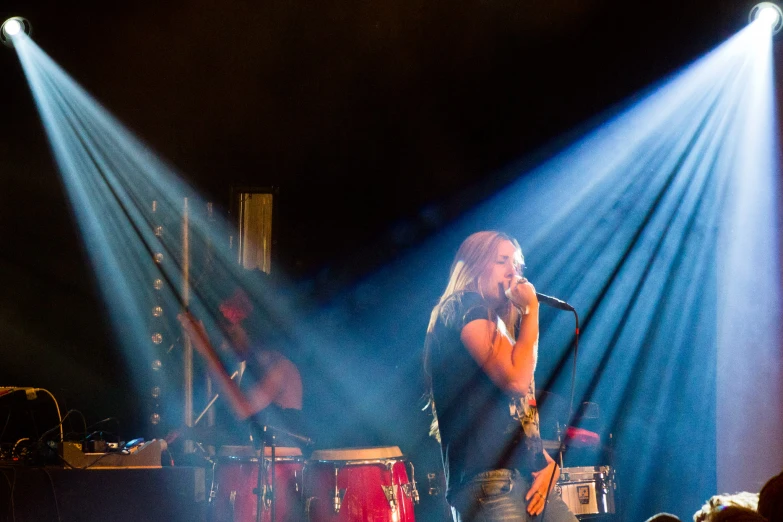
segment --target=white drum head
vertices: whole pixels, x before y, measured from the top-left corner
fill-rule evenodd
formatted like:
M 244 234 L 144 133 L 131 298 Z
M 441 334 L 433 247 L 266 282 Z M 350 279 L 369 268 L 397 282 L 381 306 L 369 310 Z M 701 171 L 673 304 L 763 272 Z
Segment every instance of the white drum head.
M 252 446 L 221 446 L 217 453 L 217 457 L 244 458 L 257 458 L 260 452 Z M 292 447 L 275 447 L 275 457 L 287 457 L 302 456 L 301 448 Z M 272 451 L 272 447 L 265 447 L 265 457 L 271 457 Z
M 317 450 L 312 452 L 310 460 L 327 461 L 357 461 L 380 460 L 397 458 L 401 458 L 403 455 L 399 447 L 394 446 L 392 447 L 345 448 L 335 449 Z

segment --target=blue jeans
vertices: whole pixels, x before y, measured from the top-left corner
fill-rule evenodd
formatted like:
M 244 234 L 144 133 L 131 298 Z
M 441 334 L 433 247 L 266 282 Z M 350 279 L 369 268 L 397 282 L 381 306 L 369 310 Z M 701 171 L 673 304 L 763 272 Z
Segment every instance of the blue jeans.
M 543 520 L 540 515 L 533 517 L 527 511 L 527 503 L 525 497 L 531 486 L 531 480 L 521 475 L 517 470 L 500 469 L 477 474 L 449 495 L 454 522 L 577 522 L 577 518 L 569 509 L 555 489 L 550 493 Z

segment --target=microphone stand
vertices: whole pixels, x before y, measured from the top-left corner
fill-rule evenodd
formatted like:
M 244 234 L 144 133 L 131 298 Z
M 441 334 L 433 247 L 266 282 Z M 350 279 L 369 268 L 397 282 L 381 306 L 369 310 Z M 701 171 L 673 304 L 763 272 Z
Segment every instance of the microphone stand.
M 575 343 L 572 374 L 571 385 L 571 393 L 569 409 L 569 423 L 573 416 L 573 406 L 575 390 L 576 367 L 578 351 L 579 325 L 579 318 L 575 308 L 566 302 L 551 296 L 535 292 L 539 302 L 560 310 L 569 311 L 574 313 L 576 323 L 575 336 Z M 558 449 L 558 458 L 560 462 L 555 461 L 555 465 L 549 481 L 546 495 L 544 498 L 544 508 L 542 511 L 540 520 L 543 522 L 549 497 L 558 465 L 562 468 L 563 460 L 563 454 L 565 450 L 567 435 L 566 430 L 566 437 L 561 437 L 560 445 Z M 510 294 L 510 288 L 504 291 L 502 283 L 498 285 L 500 293 L 505 293 L 506 297 L 516 306 Z
M 251 420 L 251 429 L 258 438 L 260 442 L 256 487 L 253 491 L 257 498 L 256 522 L 262 522 L 262 512 L 267 509 L 266 504 L 267 490 L 264 482 L 266 469 L 265 462 L 265 456 L 267 444 L 267 425 L 260 425 Z M 269 435 L 271 439 L 270 448 L 271 463 L 269 467 L 271 475 L 271 516 L 270 521 L 275 522 L 276 518 L 275 485 L 275 474 L 276 440 L 275 434 L 270 432 Z
M 266 447 L 270 446 L 270 463 L 268 467 L 271 475 L 270 493 L 271 497 L 270 508 L 270 522 L 276 522 L 276 458 L 277 434 L 289 439 L 297 441 L 305 445 L 313 445 L 313 439 L 289 431 L 280 427 L 268 424 L 261 425 L 254 421 L 250 421 L 251 433 L 260 440 L 260 453 L 256 487 L 254 491 L 257 497 L 257 505 L 256 522 L 261 522 L 262 509 L 266 511 L 266 498 L 267 492 L 262 482 L 265 470 L 264 466 Z
M 265 483 L 262 491 L 262 480 L 265 478 L 263 474 L 265 470 L 266 437 L 261 437 L 261 447 L 257 480 L 257 507 L 256 522 L 261 522 L 262 518 L 262 509 L 266 510 L 266 498 L 267 492 Z M 276 447 L 276 438 L 274 434 L 271 434 L 270 452 L 271 460 L 267 469 L 270 469 L 271 479 L 270 491 L 271 495 L 271 512 L 270 522 L 276 522 L 276 497 L 275 493 L 276 479 L 275 475 Z M 262 429 L 266 432 L 266 425 Z
M 545 515 L 549 497 L 558 465 L 563 469 L 563 456 L 565 451 L 568 438 L 568 428 L 574 417 L 574 407 L 575 385 L 579 339 L 580 330 L 579 329 L 579 319 L 578 314 L 574 308 L 568 305 L 568 308 L 555 305 L 557 309 L 569 309 L 573 312 L 576 324 L 575 329 L 574 351 L 573 360 L 571 386 L 568 422 L 566 429 L 565 435 L 560 437 L 560 444 L 558 450 L 558 458 L 559 462 L 555 462 L 555 466 L 549 481 L 543 509 L 541 515 L 541 522 L 545 520 Z M 540 299 L 542 294 L 538 294 Z M 544 300 L 541 302 L 548 302 Z

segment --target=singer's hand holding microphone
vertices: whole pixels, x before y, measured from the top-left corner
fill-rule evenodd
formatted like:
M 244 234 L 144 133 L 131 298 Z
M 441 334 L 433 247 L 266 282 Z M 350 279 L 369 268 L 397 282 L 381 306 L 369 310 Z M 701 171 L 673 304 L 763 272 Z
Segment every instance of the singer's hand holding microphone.
M 525 277 L 517 277 L 512 283 L 510 287 L 505 290 L 505 296 L 526 315 L 530 310 L 538 307 L 538 297 L 534 287 Z
M 512 303 L 520 308 L 524 314 L 528 314 L 533 303 L 537 306 L 539 302 L 544 304 L 561 310 L 575 312 L 574 308 L 568 303 L 557 298 L 536 292 L 532 284 L 523 277 L 519 277 L 512 283 L 511 287 L 505 290 L 505 295 Z M 532 301 L 530 298 L 530 292 L 532 292 Z

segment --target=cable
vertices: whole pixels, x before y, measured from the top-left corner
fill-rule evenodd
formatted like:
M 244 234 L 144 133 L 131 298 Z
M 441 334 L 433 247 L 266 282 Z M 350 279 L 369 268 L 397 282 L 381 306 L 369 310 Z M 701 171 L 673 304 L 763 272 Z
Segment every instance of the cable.
M 26 437 L 18 440 L 16 442 L 12 448 L 11 453 L 13 455 L 16 449 L 19 444 L 20 443 L 24 441 L 29 441 L 30 439 Z
M 34 393 L 43 392 L 50 396 L 55 406 L 60 424 L 57 425 L 60 426 L 60 431 L 61 439 L 63 438 L 63 434 L 62 425 L 63 418 L 57 401 L 53 394 L 47 390 L 42 388 L 27 388 L 19 387 L 15 390 L 23 390 L 28 394 L 30 390 Z M 7 419 L 2 431 L 0 431 L 0 441 L 4 434 L 9 422 L 10 418 L 10 411 Z
M 87 430 L 86 419 L 82 412 L 77 410 L 75 412 L 79 414 L 79 415 L 82 419 L 84 430 L 82 434 L 82 439 L 85 435 L 86 437 Z
M 115 438 L 117 443 L 121 442 L 120 441 L 120 437 L 118 433 L 110 432 L 99 430 L 88 433 L 83 439 L 85 442 L 91 439 L 95 434 L 99 435 L 99 440 L 107 440 L 107 436 L 113 440 L 115 440 Z
M 60 441 L 64 441 L 63 435 L 63 431 L 62 426 L 64 421 L 73 413 L 77 413 L 83 416 L 78 410 L 69 410 L 64 417 L 61 418 L 59 423 L 54 427 L 48 430 L 41 435 L 38 439 L 39 443 L 43 441 L 45 437 L 51 433 L 59 428 L 60 432 Z M 58 411 L 59 414 L 59 408 Z
M 544 508 L 541 513 L 541 522 L 545 520 L 545 514 L 549 498 L 558 468 L 562 466 L 562 457 L 565 451 L 565 447 L 568 433 L 567 428 L 574 422 L 574 406 L 575 386 L 577 363 L 580 330 L 579 327 L 579 319 L 578 314 L 575 309 L 572 309 L 575 319 L 575 334 L 574 349 L 572 373 L 570 399 L 569 412 L 569 419 L 565 435 L 561 438 L 560 445 L 558 449 L 558 456 L 560 462 L 555 461 L 553 471 L 548 484 L 546 496 L 544 498 Z
M 85 428 L 85 434 L 92 428 L 101 424 L 111 421 L 115 421 L 117 425 L 117 430 L 116 434 L 118 443 L 120 440 L 120 423 L 118 418 L 114 417 L 109 417 L 96 422 L 89 426 Z M 96 430 L 92 432 L 85 436 L 85 440 L 94 434 L 100 432 Z
M 55 405 L 59 421 L 60 421 L 58 425 L 60 428 L 60 439 L 63 440 L 63 434 L 62 423 L 64 419 L 61 415 L 61 413 L 58 402 L 52 393 L 45 389 L 41 388 L 32 388 L 34 392 L 43 392 L 49 395 L 52 399 Z M 70 410 L 73 411 L 75 410 Z
M 103 419 L 94 423 L 90 425 L 85 428 L 85 432 L 90 429 L 98 425 L 109 421 L 113 421 L 117 422 L 118 429 L 119 427 L 119 422 L 118 418 L 114 417 L 109 417 L 104 419 Z
M 579 324 L 579 318 L 576 310 L 573 310 L 575 318 L 575 343 L 572 369 L 571 390 L 570 394 L 569 417 L 569 422 L 573 422 L 574 410 L 575 386 L 578 353 L 579 347 L 579 337 L 580 333 Z
M 11 415 L 11 412 L 9 411 L 8 415 L 2 430 L 0 432 L 0 441 L 2 441 L 2 438 L 4 435 L 9 423 Z
M 62 522 L 60 514 L 59 506 L 57 500 L 57 496 L 53 480 L 49 472 L 46 468 L 42 468 L 42 469 L 49 479 L 50 484 L 52 489 L 53 497 L 57 514 L 57 518 L 58 522 Z
M 13 478 L 13 482 L 10 481 L 4 471 L 2 474 L 8 483 L 10 494 L 10 507 L 12 522 L 15 522 L 15 511 L 14 496 L 14 492 L 16 480 L 16 468 L 11 468 L 14 474 Z

